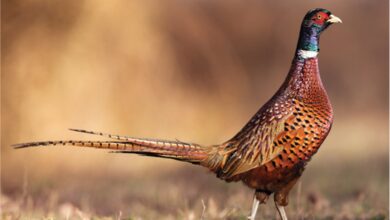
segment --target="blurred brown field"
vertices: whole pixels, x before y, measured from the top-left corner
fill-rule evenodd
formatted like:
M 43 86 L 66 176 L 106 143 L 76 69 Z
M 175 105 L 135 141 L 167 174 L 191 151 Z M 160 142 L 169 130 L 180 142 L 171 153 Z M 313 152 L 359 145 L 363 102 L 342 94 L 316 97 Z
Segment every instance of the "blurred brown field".
M 389 42 L 388 2 L 383 0 L 307 1 L 212 1 L 192 0 L 140 1 L 15 0 L 2 3 L 1 166 L 1 210 L 3 219 L 81 218 L 130 219 L 208 219 L 244 219 L 250 208 L 253 192 L 240 183 L 224 183 L 202 168 L 169 160 L 150 158 L 133 155 L 108 154 L 103 150 L 58 147 L 12 150 L 11 144 L 31 141 L 61 139 L 96 139 L 96 137 L 70 132 L 67 128 L 79 128 L 133 136 L 183 140 L 207 145 L 220 143 L 234 135 L 276 90 L 286 76 L 295 48 L 301 19 L 307 10 L 316 7 L 327 8 L 343 20 L 343 24 L 331 27 L 321 37 L 320 67 L 323 81 L 335 109 L 335 121 L 330 135 L 309 164 L 299 184 L 295 187 L 287 211 L 291 219 L 388 219 L 389 198 L 388 103 Z M 266 219 L 277 219 L 273 203 L 260 207 L 259 215 Z

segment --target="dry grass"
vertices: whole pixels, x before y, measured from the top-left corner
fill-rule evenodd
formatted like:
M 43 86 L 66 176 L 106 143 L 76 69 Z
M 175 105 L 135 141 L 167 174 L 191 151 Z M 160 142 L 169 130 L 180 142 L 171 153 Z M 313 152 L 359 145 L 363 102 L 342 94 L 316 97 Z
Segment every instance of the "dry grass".
M 1 210 L 3 219 L 197 219 L 203 215 L 203 219 L 245 219 L 251 205 L 253 192 L 239 183 L 224 183 L 203 169 L 173 161 L 128 155 L 107 154 L 97 150 L 64 148 L 12 150 L 9 144 L 46 139 L 88 139 L 89 137 L 67 132 L 65 128 L 81 128 L 142 137 L 168 138 L 207 144 L 219 143 L 231 137 L 272 94 L 279 86 L 289 68 L 301 17 L 309 8 L 318 7 L 328 8 L 344 20 L 344 24 L 330 28 L 322 37 L 320 61 L 322 77 L 335 109 L 335 122 L 330 135 L 320 150 L 309 164 L 299 186 L 295 187 L 287 210 L 291 219 L 389 219 L 388 116 L 388 19 L 388 1 L 294 1 L 281 3 L 266 1 L 189 1 L 169 0 L 158 6 L 155 1 L 102 1 L 13 0 L 3 4 L 2 47 L 1 126 Z M 272 199 L 259 213 L 264 219 L 277 219 Z
M 227 184 L 214 178 L 212 174 L 207 173 L 190 165 L 183 165 L 173 169 L 163 168 L 170 162 L 157 161 L 161 168 L 159 173 L 154 170 L 144 170 L 145 175 L 129 174 L 113 169 L 108 169 L 109 173 L 102 174 L 97 172 L 92 174 L 61 173 L 51 176 L 52 181 L 43 181 L 39 179 L 30 178 L 28 172 L 19 186 L 14 184 L 13 189 L 5 188 L 8 196 L 2 195 L 3 219 L 34 218 L 54 218 L 113 219 L 199 219 L 203 212 L 203 201 L 205 205 L 204 219 L 244 219 L 249 211 L 252 196 L 252 192 L 241 184 Z M 378 167 L 386 167 L 387 163 L 386 158 L 371 158 L 379 161 L 383 164 L 373 164 L 362 168 L 358 161 L 349 161 L 348 165 L 341 163 L 333 163 L 325 168 L 313 161 L 301 181 L 292 193 L 291 198 L 291 204 L 287 210 L 291 219 L 388 219 L 388 188 L 386 174 L 386 169 L 381 171 Z M 266 219 L 276 218 L 276 212 L 271 200 L 267 205 L 261 206 L 259 215 Z M 358 172 L 351 172 L 355 167 L 360 167 Z M 135 157 L 125 155 L 127 161 Z M 362 178 L 361 173 L 371 174 Z M 118 159 L 123 156 L 109 155 Z M 363 181 L 368 178 L 372 181 Z

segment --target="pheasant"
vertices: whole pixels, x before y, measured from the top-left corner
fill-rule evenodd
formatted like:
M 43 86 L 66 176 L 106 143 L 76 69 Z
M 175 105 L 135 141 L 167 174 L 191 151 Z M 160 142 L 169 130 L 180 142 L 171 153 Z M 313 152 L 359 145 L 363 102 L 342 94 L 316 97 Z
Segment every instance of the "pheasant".
M 333 120 L 333 113 L 331 105 L 321 80 L 318 66 L 319 38 L 321 33 L 333 23 L 341 23 L 340 19 L 327 10 L 319 8 L 309 11 L 305 16 L 301 25 L 300 35 L 290 70 L 284 82 L 275 94 L 251 119 L 233 138 L 219 145 L 205 146 L 193 143 L 129 137 L 77 129 L 69 129 L 78 132 L 108 137 L 110 141 L 87 141 L 73 140 L 33 142 L 13 145 L 17 148 L 27 148 L 25 147 L 65 145 L 106 149 L 120 153 L 132 153 L 158 157 L 169 158 L 192 163 L 205 167 L 215 173 L 217 177 L 228 182 L 235 181 L 241 181 L 255 191 L 251 213 L 249 219 L 254 220 L 260 203 L 266 203 L 270 195 L 274 193 L 274 201 L 281 219 L 288 220 L 284 207 L 288 205 L 288 196 L 290 191 L 302 174 L 307 163 L 318 150 L 330 131 Z

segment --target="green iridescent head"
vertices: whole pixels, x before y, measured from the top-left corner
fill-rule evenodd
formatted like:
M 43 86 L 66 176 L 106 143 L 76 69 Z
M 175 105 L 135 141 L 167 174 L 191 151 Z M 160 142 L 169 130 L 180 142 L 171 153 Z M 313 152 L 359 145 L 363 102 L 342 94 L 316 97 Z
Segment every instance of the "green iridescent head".
M 329 11 L 321 8 L 311 10 L 306 14 L 304 18 L 301 26 L 300 35 L 298 43 L 297 50 L 315 51 L 319 51 L 319 37 L 321 33 L 333 23 L 341 23 L 341 19 L 335 16 Z

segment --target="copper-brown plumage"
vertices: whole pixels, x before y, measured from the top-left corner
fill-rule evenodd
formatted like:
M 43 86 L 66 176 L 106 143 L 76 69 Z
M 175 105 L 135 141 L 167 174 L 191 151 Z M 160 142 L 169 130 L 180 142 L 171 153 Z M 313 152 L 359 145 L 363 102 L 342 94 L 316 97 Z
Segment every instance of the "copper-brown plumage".
M 238 134 L 223 144 L 210 146 L 206 146 L 178 141 L 171 141 L 137 138 L 100 133 L 84 130 L 70 129 L 74 131 L 104 136 L 114 140 L 106 141 L 50 141 L 19 144 L 14 147 L 19 148 L 52 145 L 65 145 L 109 149 L 114 152 L 125 153 L 132 153 L 176 159 L 204 166 L 216 173 L 217 177 L 227 181 L 242 181 L 249 187 L 255 189 L 255 200 L 251 218 L 253 220 L 256 213 L 258 202 L 264 203 L 270 194 L 274 193 L 274 199 L 281 217 L 287 219 L 282 207 L 287 205 L 289 192 L 301 175 L 306 164 L 317 151 L 329 133 L 333 118 L 332 108 L 320 78 L 317 55 L 318 49 L 318 39 L 313 40 L 313 33 L 315 37 L 332 23 L 342 22 L 325 9 L 316 9 L 311 11 L 305 16 L 296 53 L 289 72 L 283 84 L 275 94 L 252 118 L 242 129 Z

